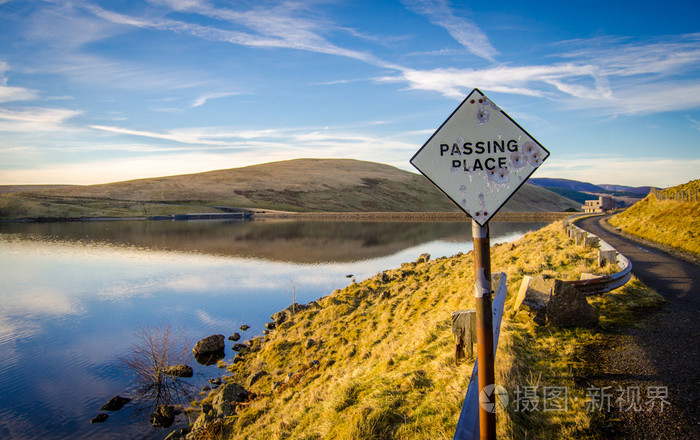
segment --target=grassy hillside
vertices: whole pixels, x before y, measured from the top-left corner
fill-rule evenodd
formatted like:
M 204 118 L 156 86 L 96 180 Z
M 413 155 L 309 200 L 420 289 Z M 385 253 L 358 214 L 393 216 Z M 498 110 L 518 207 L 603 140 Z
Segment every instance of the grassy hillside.
M 233 169 L 194 174 L 128 181 L 101 185 L 67 187 L 40 191 L 0 194 L 0 218 L 57 217 L 116 217 L 216 211 L 212 206 L 221 206 L 292 211 L 457 211 L 456 207 L 422 176 L 382 164 L 345 159 L 299 159 Z M 507 211 L 563 211 L 579 204 L 550 192 L 526 184 L 503 209 Z
M 700 202 L 697 195 L 700 191 L 700 179 L 660 191 L 660 199 L 655 194 L 651 194 L 625 211 L 612 217 L 610 223 L 628 233 L 637 236 L 689 252 L 700 257 Z M 695 197 L 681 197 L 682 194 L 695 194 Z M 689 199 L 694 201 L 684 201 Z
M 251 351 L 240 356 L 243 360 L 228 366 L 227 381 L 240 383 L 255 395 L 252 400 L 236 408 L 237 415 L 220 420 L 201 416 L 197 425 L 209 420 L 199 438 L 218 439 L 452 439 L 474 359 L 455 365 L 450 312 L 473 307 L 473 252 L 467 254 L 408 263 L 333 293 L 306 310 L 299 312 L 266 337 L 251 340 Z M 595 330 L 536 327 L 525 311 L 513 316 L 510 305 L 524 275 L 547 274 L 566 279 L 577 279 L 581 272 L 596 272 L 594 251 L 576 245 L 565 235 L 561 222 L 529 234 L 514 244 L 495 246 L 492 252 L 492 268 L 508 273 L 508 296 L 496 362 L 497 382 L 506 388 L 513 400 L 517 386 L 568 386 L 569 411 L 518 412 L 512 404 L 497 415 L 499 438 L 594 438 L 593 414 L 585 410 L 585 384 L 573 381 L 577 373 L 585 370 L 582 354 L 587 346 L 601 340 Z M 632 308 L 659 304 L 659 296 L 635 281 L 621 289 L 591 301 L 601 313 L 601 326 L 617 325 L 630 317 Z M 203 408 L 211 404 L 217 391 L 212 392 L 195 405 Z M 259 379 L 249 386 L 252 377 Z

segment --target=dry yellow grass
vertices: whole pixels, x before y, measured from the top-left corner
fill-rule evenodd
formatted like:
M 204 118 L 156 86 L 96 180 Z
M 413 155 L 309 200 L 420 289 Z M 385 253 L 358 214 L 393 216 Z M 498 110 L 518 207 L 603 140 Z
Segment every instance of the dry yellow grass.
M 262 370 L 269 373 L 249 388 L 258 396 L 246 406 L 239 407 L 237 415 L 226 420 L 219 438 L 254 439 L 452 439 L 474 360 L 455 365 L 450 316 L 452 311 L 473 307 L 473 262 L 471 253 L 424 262 L 409 263 L 338 291 L 318 301 L 318 306 L 301 312 L 264 339 L 254 340 L 255 350 L 247 355 L 245 361 L 230 365 L 230 380 L 246 385 L 251 376 Z M 585 345 L 596 341 L 595 330 L 562 330 L 550 327 L 536 327 L 528 315 L 522 312 L 511 319 L 507 311 L 496 362 L 499 381 L 511 393 L 519 386 L 537 383 L 571 387 L 570 396 L 581 397 L 584 392 L 573 383 L 571 367 L 580 361 L 577 356 Z M 493 270 L 507 272 L 509 294 L 515 293 L 523 276 L 545 273 L 565 279 L 577 279 L 580 272 L 596 272 L 594 251 L 573 244 L 565 235 L 561 223 L 555 223 L 514 243 L 493 247 L 492 259 Z M 530 438 L 586 438 L 591 416 L 578 403 L 566 412 L 525 414 L 510 410 L 499 415 L 499 438 L 522 438 L 525 431 Z M 625 296 L 625 287 L 607 298 Z M 614 309 L 625 309 L 623 299 Z M 605 302 L 598 305 L 605 314 Z M 273 390 L 275 382 L 284 383 Z
M 610 223 L 628 233 L 691 253 L 700 257 L 700 201 L 694 201 L 658 200 L 656 196 L 651 194 L 644 199 L 623 212 L 612 217 Z M 700 179 L 686 184 L 664 190 L 662 194 L 672 194 L 686 190 L 697 191 L 700 186 Z

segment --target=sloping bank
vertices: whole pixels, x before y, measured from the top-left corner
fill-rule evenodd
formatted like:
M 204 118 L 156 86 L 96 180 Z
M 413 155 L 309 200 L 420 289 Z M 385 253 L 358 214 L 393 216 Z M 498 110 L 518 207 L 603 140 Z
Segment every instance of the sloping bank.
M 474 360 L 455 365 L 451 318 L 452 311 L 473 307 L 473 261 L 471 253 L 407 263 L 328 295 L 288 318 L 268 335 L 248 341 L 249 348 L 235 358 L 224 381 L 238 384 L 248 392 L 243 399 L 239 386 L 225 385 L 195 403 L 193 431 L 186 438 L 294 439 L 452 439 Z M 507 273 L 509 294 L 496 361 L 497 380 L 509 393 L 510 401 L 497 416 L 499 435 L 506 438 L 589 438 L 596 429 L 596 414 L 585 409 L 586 386 L 576 384 L 586 370 L 584 350 L 600 338 L 596 329 L 560 329 L 548 325 L 536 326 L 526 311 L 513 315 L 509 307 L 524 275 L 546 275 L 566 280 L 579 278 L 582 272 L 598 272 L 594 250 L 575 245 L 566 235 L 560 221 L 523 237 L 515 243 L 496 246 L 492 249 L 492 269 Z M 634 280 L 622 288 L 590 301 L 601 315 L 599 326 L 621 325 L 630 320 L 637 309 L 657 305 L 660 297 Z M 542 394 L 544 387 L 567 389 L 566 409 L 561 411 L 525 410 L 517 399 L 526 388 Z M 240 402 L 225 401 L 224 391 L 239 397 Z

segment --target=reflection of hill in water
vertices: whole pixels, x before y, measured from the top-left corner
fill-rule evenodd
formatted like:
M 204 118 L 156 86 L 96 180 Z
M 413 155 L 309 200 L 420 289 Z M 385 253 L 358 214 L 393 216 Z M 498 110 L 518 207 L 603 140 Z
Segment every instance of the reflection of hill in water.
M 404 249 L 435 240 L 456 241 L 471 241 L 471 224 L 467 222 L 318 222 L 307 221 L 241 222 L 203 221 L 193 222 L 164 222 L 120 221 L 116 222 L 78 222 L 68 223 L 0 224 L 0 232 L 28 234 L 39 239 L 59 239 L 63 240 L 104 242 L 123 245 L 184 252 L 195 252 L 216 255 L 261 258 L 295 263 L 340 262 L 354 261 L 391 255 Z M 491 236 L 496 237 L 541 226 L 537 224 L 509 223 L 491 223 Z

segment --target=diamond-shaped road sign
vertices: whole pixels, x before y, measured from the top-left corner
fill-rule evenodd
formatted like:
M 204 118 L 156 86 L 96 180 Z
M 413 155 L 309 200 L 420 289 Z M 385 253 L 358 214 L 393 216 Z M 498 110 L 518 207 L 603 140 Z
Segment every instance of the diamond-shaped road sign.
M 489 220 L 524 183 L 549 155 L 548 151 L 478 89 L 474 89 L 413 157 L 410 162 L 417 169 L 481 226 L 485 225 Z

